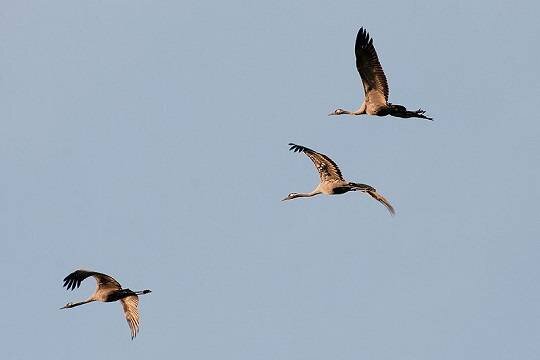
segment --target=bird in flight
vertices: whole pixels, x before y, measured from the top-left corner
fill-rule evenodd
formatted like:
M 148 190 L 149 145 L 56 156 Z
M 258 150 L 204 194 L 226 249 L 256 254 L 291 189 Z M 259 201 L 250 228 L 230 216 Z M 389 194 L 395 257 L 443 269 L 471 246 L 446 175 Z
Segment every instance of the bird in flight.
M 302 152 L 308 156 L 314 164 L 320 176 L 320 182 L 312 192 L 306 193 L 291 193 L 281 201 L 295 199 L 301 197 L 310 197 L 321 194 L 332 195 L 342 194 L 351 191 L 358 191 L 369 194 L 373 198 L 381 203 L 387 208 L 391 215 L 395 215 L 395 210 L 388 200 L 382 195 L 376 191 L 376 189 L 369 185 L 357 183 L 349 182 L 344 179 L 339 168 L 334 161 L 325 155 L 300 145 L 289 143 L 290 149 L 295 152 Z
M 389 90 L 386 77 L 378 58 L 376 51 L 373 45 L 373 40 L 364 28 L 360 28 L 357 36 L 355 45 L 356 65 L 358 71 L 361 77 L 364 89 L 364 100 L 360 108 L 355 111 L 350 111 L 339 108 L 328 115 L 360 115 L 364 114 L 382 116 L 389 115 L 402 118 L 420 118 L 428 120 L 434 120 L 425 115 L 425 111 L 421 109 L 414 111 L 407 110 L 405 106 L 394 104 L 388 102 Z
M 72 308 L 81 305 L 95 301 L 107 302 L 120 301 L 123 307 L 123 311 L 131 331 L 132 340 L 137 334 L 139 330 L 139 315 L 138 306 L 139 300 L 138 295 L 151 293 L 151 290 L 133 291 L 129 289 L 123 289 L 121 285 L 111 276 L 98 272 L 83 270 L 76 270 L 64 278 L 64 286 L 68 290 L 74 290 L 76 287 L 79 288 L 83 280 L 91 276 L 96 279 L 97 285 L 95 292 L 85 301 L 73 303 L 68 303 L 60 309 Z

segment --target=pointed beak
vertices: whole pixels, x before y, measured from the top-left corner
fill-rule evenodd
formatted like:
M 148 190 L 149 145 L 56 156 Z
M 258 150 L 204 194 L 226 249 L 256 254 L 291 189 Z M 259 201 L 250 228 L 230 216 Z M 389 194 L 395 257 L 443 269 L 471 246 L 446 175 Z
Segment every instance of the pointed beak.
M 336 114 L 332 112 L 333 113 L 329 113 L 328 116 L 336 115 Z
M 67 307 L 68 306 L 64 306 L 58 309 L 62 310 L 60 309 L 66 309 Z
M 289 197 L 287 197 L 283 199 L 280 201 L 284 201 L 289 200 Z

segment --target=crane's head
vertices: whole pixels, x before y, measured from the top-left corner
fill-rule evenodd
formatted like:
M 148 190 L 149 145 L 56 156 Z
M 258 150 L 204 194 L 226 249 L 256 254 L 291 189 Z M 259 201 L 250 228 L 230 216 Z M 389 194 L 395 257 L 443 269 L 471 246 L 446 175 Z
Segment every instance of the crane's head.
M 68 303 L 59 309 L 65 309 L 73 307 L 73 303 L 70 302 Z
M 290 200 L 295 198 L 299 196 L 298 195 L 297 193 L 291 193 L 286 196 L 288 197 L 285 197 L 285 198 L 280 201 L 283 201 Z
M 328 116 L 335 115 L 340 115 L 347 114 L 351 113 L 347 111 L 340 108 L 337 109 L 333 111 L 335 112 L 333 112 L 327 115 L 330 115 Z

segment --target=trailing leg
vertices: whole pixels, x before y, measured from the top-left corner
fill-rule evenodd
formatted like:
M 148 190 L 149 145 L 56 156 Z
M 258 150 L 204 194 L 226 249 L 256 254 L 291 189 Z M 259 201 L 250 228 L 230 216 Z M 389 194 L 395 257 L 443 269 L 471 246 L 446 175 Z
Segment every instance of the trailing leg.
M 392 116 L 404 118 L 420 118 L 428 120 L 433 120 L 433 118 L 431 118 L 425 115 L 425 110 L 419 109 L 415 111 L 411 111 L 407 110 L 404 106 L 400 105 L 392 104 L 389 103 L 390 111 L 389 109 L 389 114 Z

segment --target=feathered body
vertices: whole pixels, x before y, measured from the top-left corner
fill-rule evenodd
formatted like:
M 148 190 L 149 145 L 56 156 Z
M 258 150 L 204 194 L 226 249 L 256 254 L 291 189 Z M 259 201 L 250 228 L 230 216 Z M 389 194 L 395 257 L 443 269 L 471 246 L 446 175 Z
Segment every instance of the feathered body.
M 361 28 L 357 35 L 355 46 L 356 66 L 361 78 L 364 90 L 364 100 L 360 107 L 355 111 L 349 111 L 338 108 L 328 115 L 360 115 L 364 114 L 380 116 L 390 115 L 395 117 L 408 118 L 412 117 L 432 120 L 432 118 L 426 116 L 424 110 L 409 111 L 404 106 L 390 103 L 388 102 L 389 90 L 387 79 L 380 63 L 375 49 L 373 45 L 373 41 L 365 29 Z
M 320 176 L 320 182 L 312 192 L 308 193 L 290 193 L 284 200 L 289 200 L 301 197 L 312 197 L 320 194 L 331 195 L 337 195 L 346 193 L 352 191 L 358 191 L 366 193 L 381 203 L 387 208 L 391 215 L 395 214 L 394 208 L 386 198 L 376 191 L 376 189 L 369 185 L 346 181 L 343 177 L 339 168 L 335 162 L 327 156 L 323 154 L 303 146 L 290 143 L 290 150 L 297 152 L 302 152 L 308 156 L 312 161 Z
M 76 270 L 64 278 L 64 286 L 68 290 L 73 290 L 80 287 L 82 281 L 91 276 L 95 278 L 96 282 L 96 290 L 87 300 L 75 303 L 69 303 L 60 309 L 75 307 L 81 305 L 95 301 L 108 302 L 120 301 L 122 305 L 125 316 L 131 331 L 131 335 L 132 339 L 136 336 L 139 330 L 139 315 L 138 306 L 139 300 L 138 295 L 147 294 L 152 290 L 133 291 L 129 289 L 124 289 L 115 279 L 108 275 L 97 272 L 85 270 Z

